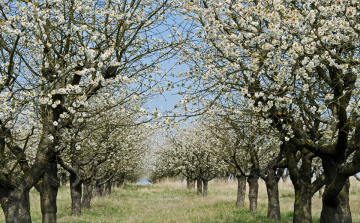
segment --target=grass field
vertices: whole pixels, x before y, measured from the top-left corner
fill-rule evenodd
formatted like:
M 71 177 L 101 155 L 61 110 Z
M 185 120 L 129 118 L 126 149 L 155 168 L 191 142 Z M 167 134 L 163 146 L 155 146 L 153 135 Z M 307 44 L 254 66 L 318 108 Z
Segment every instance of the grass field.
M 247 199 L 244 207 L 240 208 L 235 207 L 237 183 L 234 181 L 229 181 L 228 183 L 211 181 L 209 185 L 208 197 L 204 198 L 196 195 L 196 190 L 188 191 L 185 184 L 180 182 L 166 181 L 162 182 L 151 186 L 140 186 L 129 184 L 124 188 L 115 189 L 114 193 L 107 197 L 93 199 L 92 204 L 92 208 L 88 210 L 82 210 L 82 216 L 78 217 L 72 217 L 71 215 L 69 187 L 61 187 L 59 191 L 58 200 L 58 222 L 65 223 L 73 222 L 80 223 L 102 223 L 131 222 L 135 223 L 146 222 L 202 222 L 206 223 L 213 222 L 275 222 L 266 219 L 267 211 L 267 198 L 265 184 L 260 180 L 258 207 L 258 211 L 250 214 Z M 285 183 L 280 182 L 280 202 L 281 206 L 282 222 L 292 222 L 292 215 L 294 196 L 293 189 L 290 180 Z M 360 222 L 360 182 L 355 180 L 351 180 L 350 195 L 350 204 L 352 212 L 353 222 Z M 31 210 L 33 223 L 41 222 L 41 214 L 40 209 L 39 196 L 36 191 L 31 190 Z M 313 221 L 318 223 L 321 209 L 321 198 L 316 194 L 313 198 L 312 202 L 313 208 Z M 0 214 L 0 222 L 5 222 L 2 211 Z

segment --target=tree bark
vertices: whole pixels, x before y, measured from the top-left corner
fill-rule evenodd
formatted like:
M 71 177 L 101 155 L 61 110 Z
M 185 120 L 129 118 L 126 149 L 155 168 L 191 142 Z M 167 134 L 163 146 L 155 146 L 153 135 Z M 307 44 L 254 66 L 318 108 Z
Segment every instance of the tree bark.
M 246 177 L 242 175 L 238 175 L 237 178 L 238 183 L 237 196 L 236 206 L 239 207 L 243 207 L 244 205 L 245 200 L 246 186 Z
M 81 214 L 81 205 L 82 189 L 82 185 L 76 175 L 72 174 L 70 176 L 70 184 L 71 202 L 71 210 L 72 216 L 80 216 Z
M 45 171 L 45 174 L 42 181 L 43 181 L 39 188 L 40 188 L 41 211 L 42 213 L 42 222 L 45 223 L 56 223 L 56 218 L 57 208 L 56 199 L 58 191 L 59 186 L 59 182 L 57 176 L 57 165 L 56 156 L 54 155 L 49 161 Z
M 305 186 L 300 189 L 296 189 L 295 192 L 294 212 L 293 222 L 296 223 L 308 223 L 312 222 L 311 202 L 312 194 L 308 187 Z
M 276 177 L 275 169 L 269 168 L 267 178 L 265 182 L 267 191 L 268 199 L 268 213 L 267 217 L 270 219 L 279 220 L 281 220 L 280 210 L 279 195 L 278 184 L 278 180 Z
M 197 192 L 198 196 L 200 194 L 202 194 L 202 181 L 200 176 L 198 176 L 197 179 Z
M 295 193 L 294 211 L 293 222 L 296 223 L 312 223 L 311 203 L 311 199 L 313 195 L 314 191 L 313 186 L 311 181 L 312 173 L 312 159 L 307 156 L 308 154 L 306 150 L 300 151 L 302 152 L 301 165 L 299 170 L 298 166 L 298 162 L 295 155 L 297 151 L 295 147 L 288 147 L 288 150 L 286 154 L 288 163 L 288 168 L 290 175 L 291 181 L 294 187 Z
M 91 201 L 93 189 L 92 181 L 91 180 L 87 180 L 83 182 L 83 186 L 82 203 L 82 208 L 84 208 L 89 209 L 91 206 Z
M 330 200 L 326 199 L 326 187 L 324 193 L 322 210 L 320 220 L 321 223 L 350 223 L 352 222 L 352 218 L 349 203 L 349 193 L 350 183 L 348 178 L 340 193 L 334 198 L 336 199 Z
M 341 165 L 342 161 L 341 156 L 337 157 L 325 157 L 325 159 L 322 159 L 325 177 L 325 184 L 326 184 L 322 199 L 323 205 L 320 220 L 321 223 L 330 222 L 330 223 L 335 222 L 345 223 L 352 222 L 352 218 L 350 210 L 349 201 L 349 190 L 350 184 L 348 176 L 341 173 L 339 169 L 339 165 Z
M 257 209 L 258 187 L 259 188 L 258 182 L 258 178 L 259 178 L 255 170 L 253 168 L 250 172 L 250 175 L 247 180 L 248 180 L 249 188 L 249 200 L 250 210 L 251 212 L 255 212 Z
M 207 197 L 208 189 L 208 180 L 204 180 L 204 178 L 202 182 L 203 182 L 203 197 Z
M 0 203 L 4 213 L 6 223 L 31 223 L 30 208 L 29 194 L 29 190 L 25 189 L 24 189 L 22 185 L 18 185 L 18 187 L 17 188 L 7 189 L 0 189 Z

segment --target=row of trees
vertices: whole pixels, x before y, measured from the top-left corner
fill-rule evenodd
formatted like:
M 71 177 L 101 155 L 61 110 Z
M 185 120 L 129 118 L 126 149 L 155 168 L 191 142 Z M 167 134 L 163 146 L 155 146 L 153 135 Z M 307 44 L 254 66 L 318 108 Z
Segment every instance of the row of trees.
M 257 207 L 258 181 L 260 176 L 266 183 L 268 195 L 268 217 L 275 219 L 280 220 L 280 209 L 278 187 L 278 182 L 283 175 L 286 167 L 286 161 L 283 154 L 279 154 L 280 148 L 280 141 L 273 137 L 269 131 L 264 129 L 251 129 L 249 123 L 243 126 L 234 123 L 230 123 L 225 119 L 220 119 L 217 117 L 207 117 L 206 119 L 202 118 L 171 132 L 165 135 L 159 150 L 154 155 L 156 158 L 153 164 L 153 171 L 150 179 L 154 181 L 166 177 L 172 177 L 179 176 L 185 178 L 189 189 L 195 188 L 194 180 L 197 184 L 198 193 L 202 193 L 204 197 L 207 196 L 207 186 L 209 181 L 215 178 L 227 178 L 232 177 L 238 179 L 238 190 L 237 207 L 243 206 L 245 197 L 246 178 L 249 184 L 250 211 L 256 211 Z
M 172 2 L 167 0 L 154 2 L 138 0 L 130 1 L 95 1 L 89 0 L 53 1 L 49 0 L 27 1 L 5 1 L 0 2 L 0 125 L 0 202 L 7 222 L 31 222 L 29 196 L 29 190 L 35 186 L 40 193 L 43 222 L 56 222 L 56 199 L 58 187 L 58 163 L 69 172 L 73 214 L 80 214 L 81 185 L 84 184 L 84 195 L 90 194 L 92 180 L 97 180 L 100 184 L 113 178 L 124 178 L 124 174 L 130 174 L 138 168 L 145 147 L 145 140 L 152 131 L 145 126 L 139 126 L 154 118 L 146 112 L 146 101 L 163 90 L 160 63 L 175 54 L 180 41 L 162 36 L 162 32 L 169 28 L 167 20 L 172 10 Z
M 295 190 L 294 222 L 311 222 L 311 198 L 315 191 L 324 183 L 325 188 L 322 198 L 321 222 L 352 222 L 348 201 L 349 177 L 359 172 L 360 146 L 359 89 L 360 85 L 359 58 L 359 4 L 355 1 L 310 0 L 290 1 L 283 0 L 271 1 L 266 0 L 254 1 L 217 1 L 182 1 L 182 7 L 187 19 L 193 22 L 195 32 L 187 46 L 182 52 L 182 62 L 191 65 L 190 72 L 183 72 L 184 84 L 188 86 L 184 91 L 188 115 L 208 113 L 229 119 L 229 124 L 239 134 L 253 135 L 253 123 L 248 125 L 242 119 L 250 112 L 255 118 L 255 124 L 265 138 L 276 137 L 281 144 L 278 150 L 278 159 L 274 159 L 268 172 L 282 166 L 282 160 L 286 158 L 286 165 Z M 319 160 L 323 173 L 315 182 L 311 181 L 314 160 Z M 256 149 L 252 158 L 255 169 L 263 169 L 256 166 Z M 271 129 L 270 137 L 262 132 L 267 128 Z M 191 107 L 187 103 L 197 103 L 201 106 Z M 260 148 L 262 143 L 253 145 L 253 148 Z M 240 139 L 238 145 L 243 147 L 244 142 Z
M 246 185 L 246 180 L 249 185 L 249 210 L 257 211 L 258 183 L 260 177 L 265 183 L 268 196 L 268 218 L 277 220 L 281 220 L 278 184 L 280 179 L 287 180 L 289 173 L 288 161 L 284 149 L 284 143 L 279 140 L 279 133 L 272 127 L 262 128 L 256 120 L 261 119 L 257 114 L 252 112 L 252 116 L 247 112 L 238 117 L 237 122 L 226 117 L 219 117 L 218 115 L 204 116 L 189 123 L 173 128 L 157 138 L 160 143 L 154 145 L 153 152 L 151 157 L 152 163 L 148 164 L 148 169 L 153 170 L 148 173 L 150 181 L 155 182 L 166 177 L 173 177 L 186 179 L 188 189 L 195 189 L 195 181 L 197 185 L 197 193 L 207 197 L 208 182 L 213 179 L 220 179 L 236 178 L 238 182 L 238 188 L 236 205 L 241 208 L 244 204 Z M 303 198 L 306 199 L 305 211 L 311 222 L 311 199 L 317 191 L 322 196 L 322 188 L 325 184 L 322 165 L 320 159 L 309 154 L 305 157 L 302 153 L 297 153 L 295 159 L 297 168 L 305 174 L 307 178 L 303 178 L 311 189 Z M 294 206 L 296 209 L 297 200 L 295 200 Z M 308 158 L 311 162 L 304 163 Z
M 359 58 L 359 3 L 351 0 L 305 0 L 293 1 L 281 0 L 271 1 L 267 0 L 145 1 L 141 0 L 125 1 L 77 1 L 11 1 L 0 2 L 0 49 L 1 53 L 0 84 L 0 200 L 7 222 L 31 222 L 28 195 L 30 188 L 37 186 L 41 197 L 44 222 L 56 222 L 56 200 L 57 188 L 53 184 L 57 178 L 58 163 L 70 172 L 74 197 L 79 197 L 78 182 L 94 174 L 91 164 L 106 165 L 110 176 L 117 173 L 116 160 L 137 160 L 141 128 L 130 128 L 124 132 L 125 126 L 135 126 L 151 119 L 143 109 L 146 100 L 173 87 L 171 81 L 164 86 L 160 63 L 180 52 L 179 62 L 189 66 L 191 70 L 177 74 L 182 80 L 184 97 L 179 104 L 185 117 L 207 114 L 206 124 L 184 130 L 188 138 L 180 138 L 170 132 L 166 141 L 173 150 L 168 154 L 182 154 L 181 162 L 189 161 L 189 174 L 185 166 L 173 170 L 188 174 L 189 182 L 200 175 L 205 186 L 214 175 L 211 160 L 221 163 L 220 167 L 231 166 L 238 176 L 254 179 L 256 174 L 264 179 L 268 187 L 269 198 L 276 198 L 278 180 L 285 166 L 288 170 L 295 190 L 294 222 L 311 222 L 311 196 L 324 184 L 322 222 L 352 222 L 348 201 L 349 177 L 359 172 L 360 151 L 359 90 L 360 85 Z M 169 24 L 171 14 L 184 15 L 188 25 Z M 323 170 L 316 181 L 311 182 L 313 168 Z M 277 212 L 270 211 L 269 217 L 278 219 Z M 204 135 L 196 140 L 191 140 L 194 133 Z M 174 166 L 178 160 L 174 158 L 170 166 Z M 211 144 L 213 152 L 206 151 Z M 183 34 L 181 28 L 190 29 Z

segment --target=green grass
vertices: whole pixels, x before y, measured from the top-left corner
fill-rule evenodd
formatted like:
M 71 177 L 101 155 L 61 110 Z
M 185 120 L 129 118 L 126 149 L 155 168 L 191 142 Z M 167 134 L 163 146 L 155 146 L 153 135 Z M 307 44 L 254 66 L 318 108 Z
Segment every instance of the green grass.
M 143 222 L 149 223 L 168 222 L 197 222 L 201 223 L 262 222 L 269 223 L 274 221 L 266 219 L 267 213 L 267 197 L 264 183 L 260 181 L 258 204 L 258 210 L 254 213 L 249 211 L 249 205 L 247 199 L 244 207 L 240 208 L 235 207 L 237 183 L 233 181 L 226 183 L 222 182 L 210 182 L 209 186 L 208 197 L 204 198 L 196 195 L 195 189 L 190 191 L 186 189 L 186 185 L 179 182 L 167 181 L 150 186 L 140 186 L 129 184 L 124 188 L 115 189 L 115 192 L 109 196 L 101 198 L 94 198 L 92 201 L 92 208 L 87 210 L 82 210 L 82 216 L 78 217 L 72 217 L 71 215 L 69 187 L 61 187 L 59 191 L 58 200 L 58 223 L 67 223 L 71 222 L 78 223 L 107 223 L 130 222 L 138 223 Z M 294 195 L 290 180 L 286 183 L 280 182 L 280 199 L 282 220 L 279 222 L 292 222 Z M 360 222 L 360 213 L 358 213 L 360 202 L 357 196 L 360 192 L 360 182 L 352 181 L 350 201 L 352 212 L 353 222 Z M 33 223 L 41 222 L 41 216 L 38 192 L 31 190 L 31 210 Z M 312 211 L 314 222 L 319 222 L 321 207 L 321 198 L 316 194 L 312 200 Z M 0 214 L 0 222 L 5 222 L 2 211 Z
M 289 193 L 285 194 L 282 194 L 281 196 L 282 198 L 286 198 L 286 197 L 294 199 L 295 198 L 295 194 L 293 193 Z

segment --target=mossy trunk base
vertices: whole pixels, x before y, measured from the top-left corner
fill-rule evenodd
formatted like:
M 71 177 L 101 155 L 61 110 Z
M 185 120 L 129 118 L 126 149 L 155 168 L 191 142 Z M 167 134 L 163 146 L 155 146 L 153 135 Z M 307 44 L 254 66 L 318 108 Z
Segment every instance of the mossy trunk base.
M 321 223 L 352 223 L 352 218 L 349 203 L 349 193 L 350 183 L 348 179 L 343 188 L 337 197 L 333 200 L 329 202 L 328 202 L 324 199 L 323 198 L 323 203 L 321 215 L 320 220 Z M 326 194 L 326 189 L 325 192 Z
M 20 188 L 15 188 L 17 189 L 8 190 L 0 189 L 0 201 L 5 217 L 5 219 L 6 223 L 31 223 L 30 208 L 29 196 L 29 192 L 28 190 L 24 190 Z
M 312 221 L 311 202 L 312 195 L 310 191 L 306 188 L 305 187 L 300 190 L 296 190 L 295 193 L 294 213 L 293 222 L 296 223 L 311 223 Z

